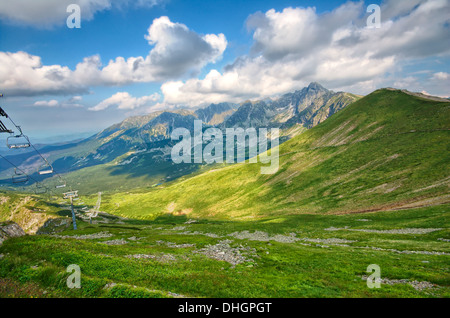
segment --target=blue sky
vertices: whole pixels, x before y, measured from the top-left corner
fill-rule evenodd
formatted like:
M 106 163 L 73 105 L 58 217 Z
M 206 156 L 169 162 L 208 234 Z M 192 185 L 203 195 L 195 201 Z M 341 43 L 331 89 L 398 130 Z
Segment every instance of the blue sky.
M 316 80 L 329 89 L 367 94 L 378 88 L 391 86 L 442 96 L 450 96 L 450 0 L 320 1 L 224 0 L 212 1 L 148 0 L 90 0 L 82 2 L 78 0 L 17 0 L 3 3 L 0 7 L 0 91 L 6 94 L 0 103 L 30 135 L 40 139 L 49 136 L 96 132 L 129 116 L 178 107 L 193 107 L 215 102 L 229 101 L 236 102 L 274 96 L 299 89 Z M 66 6 L 72 3 L 81 3 L 81 29 L 68 29 Z M 379 4 L 381 8 L 381 28 L 367 29 L 368 4 Z

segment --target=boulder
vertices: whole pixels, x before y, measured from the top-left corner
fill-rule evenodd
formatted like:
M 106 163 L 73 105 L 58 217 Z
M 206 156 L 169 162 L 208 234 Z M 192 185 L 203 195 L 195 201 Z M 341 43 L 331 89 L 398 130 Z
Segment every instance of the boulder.
M 13 222 L 1 222 L 0 225 L 0 246 L 6 239 L 11 238 L 20 237 L 26 235 L 24 231 L 17 223 Z

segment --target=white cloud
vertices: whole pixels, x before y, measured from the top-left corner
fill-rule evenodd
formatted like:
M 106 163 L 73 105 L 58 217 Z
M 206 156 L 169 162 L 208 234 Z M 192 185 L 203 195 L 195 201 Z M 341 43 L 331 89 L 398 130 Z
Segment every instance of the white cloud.
M 75 79 L 74 73 L 67 67 L 56 65 L 43 65 L 40 57 L 31 55 L 25 52 L 18 52 L 14 53 L 6 52 L 0 52 L 0 86 L 6 95 L 13 96 L 23 95 L 23 96 L 83 93 L 87 93 L 87 88 L 85 84 Z
M 328 13 L 319 15 L 314 8 L 287 8 L 280 12 L 272 10 L 250 16 L 247 22 L 248 29 L 253 30 L 254 45 L 249 55 L 238 58 L 221 72 L 213 70 L 202 79 L 192 79 L 185 81 L 171 81 L 161 85 L 165 103 L 185 103 L 191 105 L 222 101 L 238 101 L 244 98 L 262 98 L 298 89 L 313 81 L 317 81 L 332 89 L 358 88 L 357 93 L 368 93 L 388 75 L 399 70 L 401 63 L 432 56 L 448 56 L 450 52 L 448 41 L 450 37 L 450 5 L 449 0 L 421 0 L 405 1 L 387 0 L 382 6 L 382 27 L 378 29 L 370 29 L 366 27 L 367 12 L 363 2 L 349 2 Z
M 45 107 L 55 107 L 59 105 L 59 102 L 56 100 L 50 100 L 48 101 L 38 101 L 34 103 L 34 106 Z
M 114 7 L 120 8 L 128 5 L 147 7 L 153 7 L 166 0 L 140 0 L 138 1 L 128 0 L 43 0 L 15 0 L 11 1 L 2 1 L 0 8 L 0 18 L 9 22 L 47 28 L 56 25 L 65 25 L 69 13 L 65 12 L 70 4 L 76 4 L 80 6 L 82 19 L 87 21 L 92 20 L 97 12 L 108 10 Z
M 110 61 L 107 65 L 103 66 L 99 55 L 85 58 L 72 70 L 65 66 L 57 65 L 43 65 L 40 57 L 23 52 L 0 52 L 0 85 L 5 93 L 11 96 L 25 96 L 75 94 L 87 93 L 90 87 L 97 86 L 112 86 L 143 82 L 160 82 L 179 78 L 190 72 L 198 72 L 209 63 L 213 63 L 220 59 L 227 46 L 227 40 L 223 34 L 217 35 L 213 34 L 201 35 L 196 33 L 183 24 L 171 22 L 166 16 L 154 20 L 148 31 L 146 38 L 153 47 L 147 56 L 131 57 L 127 59 L 120 57 Z
M 182 76 L 189 72 L 197 72 L 208 63 L 213 63 L 220 59 L 227 46 L 227 41 L 224 35 L 207 34 L 203 36 L 196 33 L 183 24 L 171 22 L 168 17 L 161 17 L 154 20 L 145 37 L 149 44 L 154 46 L 147 57 L 133 57 L 126 59 L 119 57 L 109 63 L 102 71 L 102 80 L 114 84 L 124 84 L 132 82 L 149 82 L 162 81 Z
M 448 80 L 450 79 L 450 74 L 445 72 L 438 72 L 433 75 L 432 79 L 441 80 L 443 81 Z
M 59 101 L 54 99 L 50 100 L 46 100 L 36 101 L 33 106 L 40 107 L 45 107 L 54 108 L 58 107 L 67 108 L 84 107 L 78 102 L 82 101 L 82 97 L 80 96 L 74 96 L 67 100 Z
M 138 98 L 132 96 L 127 92 L 119 92 L 101 102 L 94 107 L 93 107 L 88 110 L 95 111 L 99 111 L 104 110 L 110 107 L 115 106 L 119 109 L 124 110 L 133 110 L 133 109 L 145 106 L 149 106 L 154 104 L 160 99 L 160 95 L 156 93 L 149 96 L 145 96 Z

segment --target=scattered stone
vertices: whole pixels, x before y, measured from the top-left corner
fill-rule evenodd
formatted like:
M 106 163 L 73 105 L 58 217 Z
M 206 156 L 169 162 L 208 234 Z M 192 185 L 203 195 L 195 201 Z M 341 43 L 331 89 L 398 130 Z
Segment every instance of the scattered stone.
M 449 242 L 450 242 L 450 239 L 438 238 L 438 241 Z
M 134 236 L 129 238 L 126 240 L 133 241 L 138 241 L 143 239 L 145 238 L 138 238 Z
M 420 282 L 415 280 L 411 281 L 407 279 L 394 279 L 382 278 L 381 280 L 381 284 L 391 285 L 402 284 L 408 284 L 412 286 L 415 290 L 422 291 L 426 289 L 430 289 L 438 286 L 429 282 Z M 366 280 L 369 278 L 366 276 L 362 276 L 362 280 Z
M 194 244 L 178 244 L 171 242 L 160 241 L 156 241 L 157 244 L 160 245 L 164 245 L 171 248 L 189 248 L 197 246 Z
M 394 249 L 386 249 L 375 247 L 371 247 L 367 246 L 365 247 L 354 247 L 354 248 L 373 249 L 371 250 L 384 251 L 391 252 L 401 254 L 410 254 L 429 255 L 439 255 L 437 256 L 446 255 L 450 255 L 450 253 L 433 251 L 412 251 L 404 250 L 402 251 Z
M 128 242 L 126 240 L 122 239 L 116 239 L 118 240 L 113 240 L 101 242 L 100 243 L 108 245 L 112 245 L 115 246 L 128 244 Z
M 140 254 L 130 255 L 125 256 L 126 258 L 135 259 L 153 259 L 160 262 L 164 263 L 168 263 L 173 262 L 177 260 L 175 256 L 171 254 L 164 254 L 164 253 L 160 255 L 142 254 Z
M 279 234 L 273 236 L 269 236 L 269 234 L 265 232 L 260 231 L 256 231 L 253 233 L 248 232 L 250 231 L 243 231 L 239 232 L 235 232 L 228 235 L 229 236 L 236 238 L 241 240 L 246 239 L 254 241 L 260 241 L 265 242 L 274 241 L 282 243 L 294 243 L 300 240 L 301 239 L 294 237 L 297 235 L 294 233 L 290 233 L 288 236 Z
M 384 234 L 408 234 L 421 235 L 430 233 L 442 230 L 442 228 L 411 228 L 401 229 L 385 230 L 381 230 L 359 229 L 350 229 L 349 227 L 339 228 L 330 227 L 330 228 L 325 229 L 325 231 L 338 231 L 343 230 L 361 232 L 371 233 Z
M 174 293 L 172 292 L 168 292 L 167 294 L 172 297 L 177 298 L 187 298 L 187 297 L 181 294 Z
M 94 239 L 109 238 L 113 236 L 114 235 L 108 232 L 101 232 L 99 233 L 89 234 L 83 235 L 67 236 L 56 235 L 52 235 L 52 237 L 55 237 L 65 239 L 72 239 L 81 240 Z
M 220 238 L 222 237 L 218 235 L 213 233 L 206 233 L 195 231 L 193 232 L 188 231 L 177 233 L 180 235 L 202 235 L 213 238 Z
M 111 289 L 116 286 L 118 285 L 115 283 L 109 283 L 107 284 L 102 288 L 105 289 Z
M 202 254 L 208 257 L 216 260 L 223 261 L 227 262 L 234 266 L 242 263 L 249 262 L 255 262 L 251 257 L 258 257 L 255 249 L 248 247 L 239 246 L 234 248 L 229 245 L 234 242 L 230 240 L 224 240 L 215 245 L 209 245 L 197 251 L 194 251 L 194 253 Z
M 315 246 L 322 247 L 330 247 L 326 245 L 320 245 L 320 243 L 328 244 L 333 245 L 346 246 L 343 244 L 347 244 L 357 242 L 357 241 L 346 240 L 337 238 L 325 239 L 298 238 L 297 238 L 295 233 L 290 233 L 287 235 L 276 234 L 278 235 L 271 236 L 267 233 L 259 231 L 255 231 L 253 234 L 248 231 L 243 231 L 241 232 L 235 232 L 228 235 L 238 239 L 247 239 L 255 241 L 262 241 L 264 242 L 273 241 L 281 243 L 295 243 L 300 241 L 312 243 L 319 243 Z M 309 244 L 301 244 L 307 246 L 312 246 Z
M 359 219 L 355 221 L 362 222 L 369 222 L 372 220 L 366 219 Z
M 326 239 L 316 239 L 302 238 L 301 240 L 306 242 L 319 243 L 330 244 L 335 245 L 339 245 L 353 243 L 358 242 L 353 240 L 348 240 L 336 238 Z
M 153 255 L 140 254 L 136 254 L 134 255 L 129 255 L 125 256 L 126 258 L 139 259 L 153 259 L 156 257 Z

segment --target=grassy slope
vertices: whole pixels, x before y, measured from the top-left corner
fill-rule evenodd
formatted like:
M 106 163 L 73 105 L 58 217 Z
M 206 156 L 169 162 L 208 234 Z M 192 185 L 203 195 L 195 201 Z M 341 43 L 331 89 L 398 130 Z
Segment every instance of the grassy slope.
M 7 240 L 0 248 L 0 254 L 5 255 L 0 261 L 0 297 L 172 297 L 174 293 L 189 297 L 412 297 L 449 297 L 448 242 L 441 241 L 450 239 L 450 230 L 446 228 L 427 234 L 387 234 L 346 231 L 326 231 L 331 227 L 373 230 L 412 228 L 441 228 L 448 223 L 448 205 L 396 212 L 380 212 L 364 216 L 366 220 L 362 221 L 360 215 L 300 215 L 263 219 L 251 222 L 201 219 L 191 225 L 183 224 L 187 217 L 164 217 L 151 221 L 128 221 L 124 224 L 90 225 L 79 221 L 79 230 L 62 233 L 66 238 L 46 235 L 30 236 Z M 198 252 L 205 247 L 225 241 L 233 248 L 242 248 L 241 252 L 248 260 L 235 266 L 223 261 L 212 259 Z M 381 289 L 368 289 L 363 278 L 370 263 L 380 265 L 383 279 L 409 281 L 392 285 L 383 283 Z M 233 238 L 230 234 L 243 231 L 263 231 L 272 238 L 276 235 L 295 236 L 301 241 L 296 242 L 262 241 Z M 70 290 L 66 286 L 66 267 L 75 263 L 81 267 L 81 289 Z M 70 236 L 107 232 L 112 237 L 78 240 Z M 417 290 L 407 283 L 412 281 L 432 283 L 435 287 Z M 108 246 L 101 242 L 123 239 L 128 244 L 119 246 Z M 138 254 L 151 255 L 146 259 L 134 259 L 126 256 Z M 327 239 L 347 240 L 345 244 L 326 243 Z M 119 284 L 109 289 L 104 286 L 112 283 Z M 447 255 L 432 255 L 438 253 L 447 252 Z
M 197 176 L 143 193 L 127 194 L 115 194 L 104 201 L 109 212 L 135 218 L 153 218 L 158 215 L 169 212 L 205 217 L 233 218 L 308 213 L 344 213 L 432 205 L 449 201 L 449 136 L 450 122 L 449 103 L 430 101 L 411 96 L 399 91 L 378 90 L 346 108 L 320 125 L 285 143 L 280 146 L 280 170 L 274 175 L 265 176 L 260 174 L 260 164 L 235 165 Z

